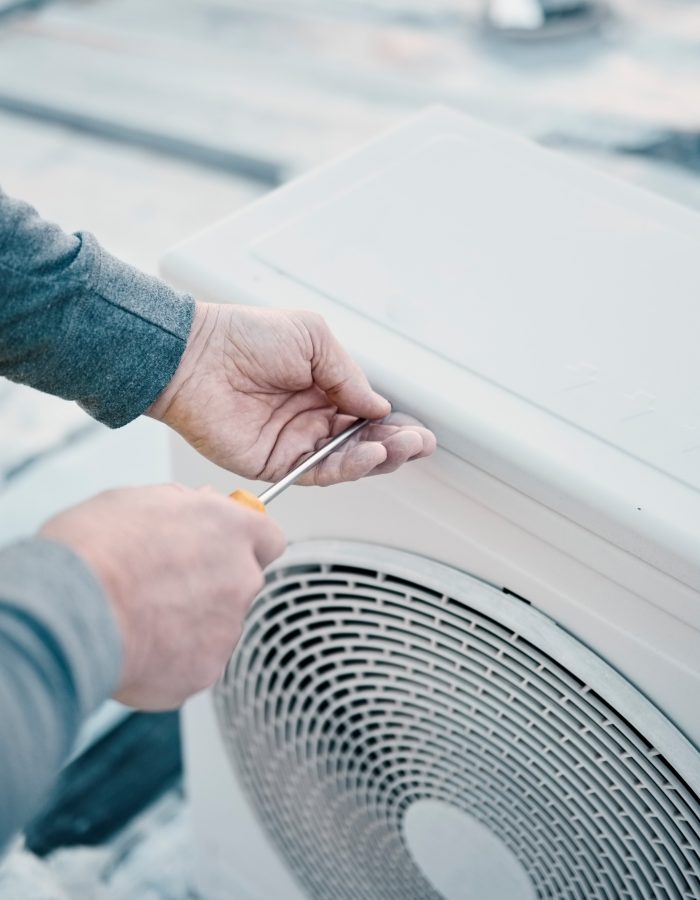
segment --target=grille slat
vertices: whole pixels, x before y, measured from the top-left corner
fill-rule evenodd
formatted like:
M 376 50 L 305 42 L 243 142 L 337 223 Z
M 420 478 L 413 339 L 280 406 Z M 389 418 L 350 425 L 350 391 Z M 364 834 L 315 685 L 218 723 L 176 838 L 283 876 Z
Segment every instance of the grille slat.
M 310 897 L 328 900 L 431 900 L 439 897 L 411 857 L 401 825 L 412 803 L 426 798 L 444 801 L 475 818 L 501 839 L 526 871 L 538 898 L 656 899 L 697 897 L 700 880 L 700 806 L 696 792 L 655 745 L 656 736 L 628 719 L 615 705 L 620 676 L 610 670 L 608 695 L 588 683 L 586 658 L 599 670 L 601 661 L 530 606 L 438 564 L 380 548 L 318 544 L 296 550 L 296 563 L 279 563 L 251 612 L 245 634 L 215 694 L 221 730 L 233 764 L 271 838 Z M 649 705 L 655 729 L 663 728 L 665 748 L 673 727 Z M 555 636 L 556 654 L 541 647 L 543 628 Z

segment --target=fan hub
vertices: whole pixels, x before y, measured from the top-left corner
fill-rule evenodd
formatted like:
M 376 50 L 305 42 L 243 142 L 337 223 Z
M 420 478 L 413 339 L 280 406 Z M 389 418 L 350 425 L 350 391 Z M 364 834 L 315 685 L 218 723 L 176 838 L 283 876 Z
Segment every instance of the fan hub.
M 421 799 L 411 805 L 403 819 L 403 834 L 412 856 L 426 878 L 445 900 L 536 900 L 536 894 L 526 871 L 512 852 L 494 833 L 472 816 L 452 805 L 439 800 Z

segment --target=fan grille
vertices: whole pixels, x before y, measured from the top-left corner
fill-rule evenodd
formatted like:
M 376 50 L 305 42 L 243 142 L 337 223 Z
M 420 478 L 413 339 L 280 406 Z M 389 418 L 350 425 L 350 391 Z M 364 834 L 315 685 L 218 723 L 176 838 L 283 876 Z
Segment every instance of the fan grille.
M 402 818 L 414 802 L 427 798 L 445 801 L 474 817 L 499 837 L 521 863 L 539 898 L 700 898 L 700 805 L 695 793 L 654 745 L 654 734 L 642 734 L 614 706 L 622 685 L 627 695 L 633 689 L 606 666 L 607 698 L 586 683 L 587 662 L 600 673 L 602 661 L 524 602 L 438 564 L 386 549 L 339 544 L 314 546 L 273 570 L 251 613 L 243 639 L 215 693 L 220 726 L 233 763 L 257 813 L 286 862 L 310 897 L 332 900 L 423 900 L 439 897 L 411 858 L 402 830 Z M 648 721 L 683 743 L 684 739 L 635 691 L 635 707 L 649 711 Z

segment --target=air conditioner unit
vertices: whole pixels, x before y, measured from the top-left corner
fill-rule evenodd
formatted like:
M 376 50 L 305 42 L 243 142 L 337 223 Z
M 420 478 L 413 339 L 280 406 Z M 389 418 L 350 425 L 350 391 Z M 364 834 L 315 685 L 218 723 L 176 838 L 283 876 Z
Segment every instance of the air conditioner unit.
M 163 270 L 173 282 L 207 300 L 314 309 L 323 314 L 381 392 L 434 429 L 440 441 L 436 456 L 391 475 L 326 489 L 292 488 L 270 508 L 293 542 L 252 608 L 244 637 L 220 685 L 184 710 L 186 756 L 203 896 L 231 900 L 375 900 L 567 898 L 699 898 L 700 881 L 700 216 L 560 156 L 445 109 L 431 109 L 360 150 L 285 187 L 170 252 Z M 174 446 L 177 479 L 232 490 L 240 480 L 211 466 L 180 442 Z

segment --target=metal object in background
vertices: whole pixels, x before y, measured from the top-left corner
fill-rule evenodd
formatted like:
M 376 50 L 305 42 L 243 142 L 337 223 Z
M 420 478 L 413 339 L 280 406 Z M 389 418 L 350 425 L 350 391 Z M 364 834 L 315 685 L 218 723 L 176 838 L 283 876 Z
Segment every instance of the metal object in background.
M 96 845 L 110 839 L 132 819 L 177 782 L 182 770 L 178 712 L 152 713 L 137 712 L 131 714 L 111 731 L 100 739 L 64 769 L 51 796 L 41 812 L 25 829 L 26 847 L 39 856 L 45 856 L 62 847 Z
M 34 12 L 54 0 L 6 0 L 6 2 L 0 2 L 0 19 L 24 13 Z
M 267 186 L 277 186 L 287 179 L 283 163 L 190 139 L 180 137 L 163 131 L 146 129 L 72 110 L 5 94 L 0 94 L 0 111 L 48 124 L 56 125 L 112 142 L 136 147 L 199 166 L 251 179 Z
M 483 17 L 485 23 L 489 29 L 510 38 L 521 39 L 533 39 L 563 37 L 591 29 L 599 25 L 604 13 L 604 5 L 598 0 L 485 0 Z
M 570 148 L 591 152 L 608 153 L 650 159 L 694 173 L 700 172 L 700 131 L 675 129 L 641 131 L 637 129 L 628 129 L 629 133 L 625 134 L 623 129 L 610 127 L 600 124 L 598 137 L 592 138 L 572 130 L 568 132 L 555 132 L 542 137 L 540 142 L 551 147 Z

